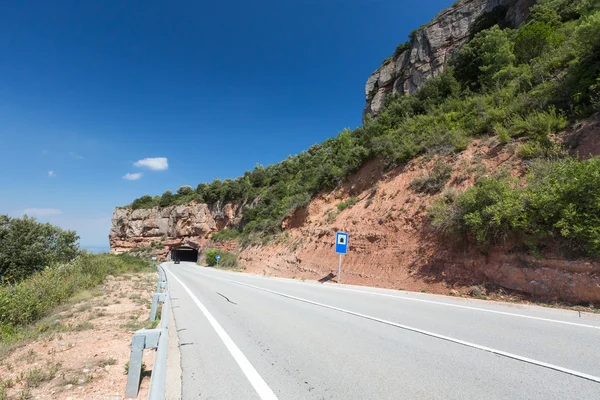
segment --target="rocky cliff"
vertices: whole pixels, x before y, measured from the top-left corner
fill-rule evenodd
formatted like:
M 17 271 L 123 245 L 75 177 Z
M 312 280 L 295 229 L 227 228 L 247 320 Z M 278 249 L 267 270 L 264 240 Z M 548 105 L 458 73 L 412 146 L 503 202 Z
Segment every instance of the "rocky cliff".
M 461 0 L 451 7 L 443 11 L 430 22 L 412 33 L 410 42 L 398 47 L 396 53 L 384 61 L 383 65 L 371 74 L 365 86 L 366 104 L 363 115 L 363 120 L 367 115 L 376 116 L 384 105 L 386 95 L 391 94 L 405 95 L 414 93 L 425 81 L 440 74 L 449 60 L 469 38 L 477 22 L 484 24 L 493 24 L 497 22 L 503 22 L 508 25 L 516 27 L 523 23 L 527 19 L 529 7 L 534 4 L 536 0 Z M 489 12 L 489 18 L 485 21 L 481 20 Z
M 165 258 L 171 247 L 186 244 L 196 248 L 202 247 L 208 240 L 211 234 L 225 227 L 237 225 L 241 218 L 241 207 L 237 205 L 217 203 L 210 207 L 205 204 L 191 203 L 187 205 L 179 205 L 162 208 L 143 209 L 115 208 L 112 218 L 112 226 L 109 237 L 111 252 L 116 254 L 140 248 L 152 248 L 152 253 Z

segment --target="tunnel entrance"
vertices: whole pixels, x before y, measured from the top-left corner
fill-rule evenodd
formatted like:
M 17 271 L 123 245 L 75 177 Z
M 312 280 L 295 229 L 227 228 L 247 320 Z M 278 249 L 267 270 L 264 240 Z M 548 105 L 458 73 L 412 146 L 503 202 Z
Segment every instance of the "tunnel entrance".
M 172 249 L 172 257 L 173 261 L 192 262 L 197 262 L 198 258 L 198 250 L 188 246 L 183 246 Z

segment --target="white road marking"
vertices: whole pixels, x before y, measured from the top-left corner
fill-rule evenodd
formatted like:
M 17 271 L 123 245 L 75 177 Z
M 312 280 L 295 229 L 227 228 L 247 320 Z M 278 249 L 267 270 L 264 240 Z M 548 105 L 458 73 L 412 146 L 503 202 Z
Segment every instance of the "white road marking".
M 493 313 L 498 314 L 543 321 L 562 324 L 595 329 L 600 329 L 600 326 L 590 325 L 546 318 L 524 315 L 515 313 L 492 310 L 477 307 L 454 304 L 422 299 L 413 298 L 402 296 L 380 293 L 371 292 L 354 289 L 331 286 L 326 286 L 329 288 L 360 293 L 378 295 L 376 296 L 390 297 L 404 300 L 420 302 L 445 306 L 466 309 L 483 312 Z
M 233 280 L 213 276 L 213 278 L 219 279 L 260 290 L 295 300 L 345 313 L 411 331 L 476 349 L 488 352 L 516 360 L 539 366 L 571 375 L 598 383 L 600 383 L 600 377 L 573 370 L 526 357 L 469 342 L 443 335 L 416 328 L 352 311 L 321 303 L 283 293 L 253 285 Z
M 548 318 L 538 317 L 514 313 L 487 309 L 477 307 L 461 305 L 430 300 L 414 298 L 403 296 L 381 293 L 367 291 L 330 285 L 321 285 L 325 288 L 346 291 L 366 294 L 412 301 L 465 309 L 516 317 L 555 323 L 581 327 L 596 329 L 600 329 L 600 326 L 591 325 L 572 322 Z M 291 281 L 285 280 L 286 282 L 306 285 L 306 283 L 295 281 Z M 262 279 L 266 279 L 260 276 L 245 275 L 248 277 Z M 209 274 L 211 276 L 215 276 L 210 274 Z
M 187 286 L 170 271 L 167 272 L 180 284 L 191 297 L 194 302 L 204 315 L 225 345 L 259 396 L 261 400 L 278 400 L 278 398 L 237 346 L 214 317 L 208 310 L 190 290 Z

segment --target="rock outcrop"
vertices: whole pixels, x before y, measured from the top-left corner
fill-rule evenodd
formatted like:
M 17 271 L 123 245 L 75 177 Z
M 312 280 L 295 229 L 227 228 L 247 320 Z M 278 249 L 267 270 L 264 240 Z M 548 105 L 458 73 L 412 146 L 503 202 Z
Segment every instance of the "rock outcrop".
M 410 42 L 406 45 L 404 50 L 399 49 L 395 54 L 390 57 L 368 78 L 365 88 L 366 104 L 363 115 L 363 121 L 367 115 L 376 116 L 383 108 L 386 94 L 395 94 L 402 95 L 414 93 L 426 80 L 439 75 L 447 64 L 448 60 L 455 54 L 468 39 L 477 20 L 486 13 L 494 11 L 501 16 L 509 24 L 516 27 L 523 23 L 527 18 L 530 8 L 537 0 L 462 0 L 451 7 L 443 11 L 430 22 L 412 33 Z
M 216 203 L 211 207 L 205 204 L 190 203 L 186 205 L 179 205 L 160 208 L 143 209 L 115 208 L 112 219 L 112 226 L 109 236 L 111 252 L 116 254 L 135 249 L 150 247 L 154 249 L 153 253 L 165 257 L 171 247 L 183 244 L 198 248 L 208 241 L 212 233 L 229 226 L 237 226 L 241 218 L 241 207 L 237 205 Z

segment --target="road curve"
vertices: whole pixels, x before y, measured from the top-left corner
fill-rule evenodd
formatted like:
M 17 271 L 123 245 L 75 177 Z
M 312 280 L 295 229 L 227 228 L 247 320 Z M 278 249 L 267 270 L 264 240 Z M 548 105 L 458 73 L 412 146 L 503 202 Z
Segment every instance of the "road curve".
M 344 285 L 322 284 L 228 272 L 182 263 L 178 265 L 165 264 L 181 353 L 183 399 L 466 399 L 477 398 L 504 399 L 599 399 L 600 392 L 600 317 L 569 311 Z

